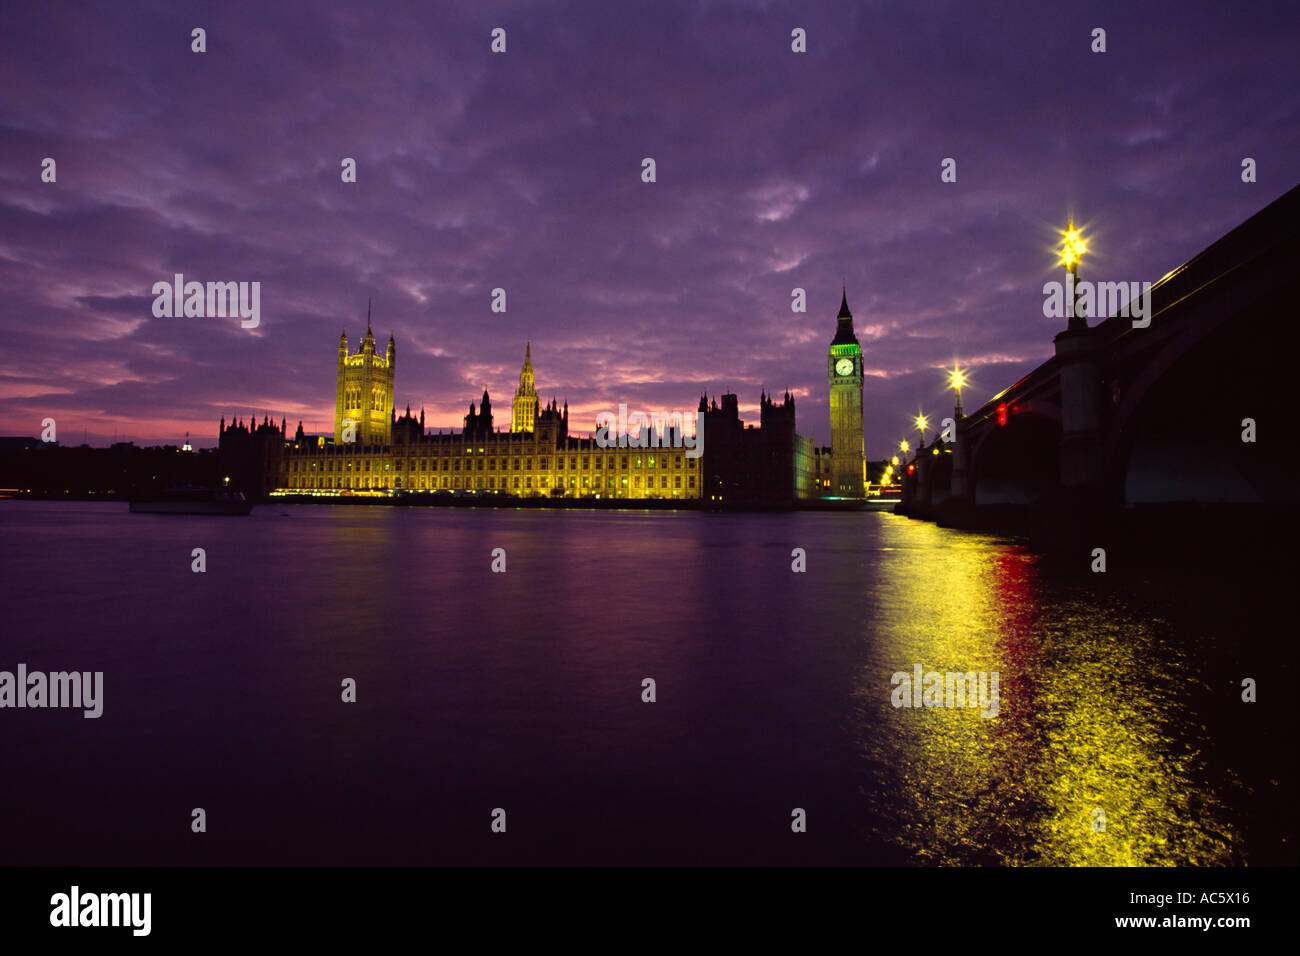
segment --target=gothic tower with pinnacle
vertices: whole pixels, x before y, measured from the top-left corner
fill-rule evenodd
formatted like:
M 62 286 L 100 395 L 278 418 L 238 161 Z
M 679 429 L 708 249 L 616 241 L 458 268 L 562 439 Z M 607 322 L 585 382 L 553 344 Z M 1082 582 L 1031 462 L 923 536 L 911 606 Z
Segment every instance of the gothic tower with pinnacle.
M 534 432 L 539 409 L 538 397 L 536 392 L 530 350 L 530 341 L 526 346 L 526 354 L 520 377 L 520 382 L 512 403 L 511 433 L 527 432 Z
M 832 469 L 831 497 L 850 498 L 864 498 L 863 367 L 861 349 L 853 329 L 852 315 L 847 304 L 846 290 L 842 290 L 842 303 L 837 319 L 837 329 L 828 353 L 828 375 L 830 402 Z
M 376 352 L 368 304 L 367 331 L 357 354 L 351 356 L 345 329 L 339 338 L 334 439 L 336 444 L 354 443 L 360 445 L 390 445 L 394 412 L 395 342 L 391 334 L 385 356 L 381 357 Z

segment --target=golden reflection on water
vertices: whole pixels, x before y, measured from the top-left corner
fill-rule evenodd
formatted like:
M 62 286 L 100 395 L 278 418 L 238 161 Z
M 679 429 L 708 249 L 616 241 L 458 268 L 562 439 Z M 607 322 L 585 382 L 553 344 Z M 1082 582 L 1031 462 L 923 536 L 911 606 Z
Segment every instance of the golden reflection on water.
M 1193 662 L 1161 623 L 1141 619 L 1099 589 L 1084 589 L 1061 601 L 1062 587 L 1044 588 L 1038 558 L 1017 546 L 902 519 L 890 520 L 883 536 L 889 560 L 880 562 L 879 619 L 862 632 L 876 641 L 856 689 L 862 721 L 857 733 L 868 770 L 873 838 L 897 845 L 915 862 L 937 864 L 1088 865 L 1241 865 L 1242 851 L 1226 807 L 1203 777 L 1203 732 L 1182 706 L 1182 695 L 1199 678 Z M 985 719 L 977 708 L 893 707 L 891 675 L 920 663 L 926 671 L 999 672 L 998 716 Z

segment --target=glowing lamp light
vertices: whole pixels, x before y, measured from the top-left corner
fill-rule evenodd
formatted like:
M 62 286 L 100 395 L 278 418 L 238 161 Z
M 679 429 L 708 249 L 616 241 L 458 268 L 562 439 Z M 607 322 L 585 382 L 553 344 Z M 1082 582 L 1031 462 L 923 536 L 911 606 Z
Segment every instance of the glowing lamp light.
M 1058 263 L 1074 273 L 1083 255 L 1088 252 L 1088 246 L 1080 231 L 1075 228 L 1071 217 L 1068 222 L 1067 228 L 1062 235 L 1062 245 L 1059 251 L 1060 259 Z
M 954 412 L 958 418 L 964 418 L 964 411 L 962 407 L 962 387 L 967 384 L 966 371 L 960 368 L 955 361 L 953 370 L 948 372 L 949 385 L 955 392 L 955 405 Z
M 1005 426 L 1007 423 L 1008 407 L 1005 403 L 997 405 L 998 426 Z

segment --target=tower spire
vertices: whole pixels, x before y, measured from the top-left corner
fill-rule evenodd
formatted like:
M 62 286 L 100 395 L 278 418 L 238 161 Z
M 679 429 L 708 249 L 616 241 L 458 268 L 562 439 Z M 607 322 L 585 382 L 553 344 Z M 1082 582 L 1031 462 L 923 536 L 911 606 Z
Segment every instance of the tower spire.
M 367 335 L 371 334 L 371 299 L 368 295 L 367 314 Z

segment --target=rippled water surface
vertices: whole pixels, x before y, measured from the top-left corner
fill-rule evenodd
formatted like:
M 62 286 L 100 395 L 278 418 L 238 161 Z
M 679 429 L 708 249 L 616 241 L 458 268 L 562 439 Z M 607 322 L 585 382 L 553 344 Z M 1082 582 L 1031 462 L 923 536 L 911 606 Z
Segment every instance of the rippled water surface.
M 265 506 L 246 519 L 129 515 L 124 504 L 1 502 L 0 521 L 7 600 L 0 669 L 104 671 L 104 717 L 88 721 L 73 711 L 0 709 L 0 751 L 5 765 L 0 860 L 12 863 L 626 863 L 1223 864 L 1294 862 L 1294 715 L 1278 698 L 1291 692 L 1295 651 L 1273 623 L 1285 597 L 1272 586 L 1166 574 L 1066 574 L 1014 543 L 880 514 L 724 514 Z M 997 717 L 972 708 L 894 707 L 892 675 L 922 671 L 998 673 Z M 1260 680 L 1260 704 L 1240 703 L 1240 680 Z M 207 833 L 190 832 L 192 808 L 207 811 Z M 507 833 L 490 832 L 492 809 L 507 811 Z M 356 679 L 357 703 L 340 701 L 341 680 Z M 491 573 L 492 549 L 506 549 L 507 572 Z M 191 572 L 192 548 L 205 548 L 207 572 Z M 805 549 L 807 573 L 792 573 L 792 549 Z M 806 812 L 807 833 L 791 832 L 793 809 Z M 656 681 L 656 702 L 642 702 L 643 678 Z

